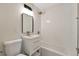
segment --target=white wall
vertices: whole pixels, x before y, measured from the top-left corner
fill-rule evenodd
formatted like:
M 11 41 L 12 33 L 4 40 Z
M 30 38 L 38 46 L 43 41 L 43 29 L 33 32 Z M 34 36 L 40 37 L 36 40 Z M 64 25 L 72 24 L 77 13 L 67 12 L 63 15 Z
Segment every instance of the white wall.
M 77 35 L 78 45 L 78 49 L 79 47 L 79 20 L 78 18 L 77 25 Z M 79 19 L 79 2 L 77 5 L 77 16 Z
M 3 50 L 3 46 L 2 46 L 3 41 L 6 41 L 6 40 L 13 40 L 13 39 L 18 39 L 21 38 L 21 34 L 22 34 L 22 15 L 21 14 L 22 14 L 22 10 L 23 10 L 24 6 L 23 4 L 20 4 L 20 3 L 19 4 L 0 4 L 0 51 L 2 51 Z M 37 10 L 36 9 L 33 9 L 34 10 L 34 14 L 36 14 L 34 15 L 35 16 L 34 18 L 35 18 L 36 20 L 35 20 L 35 24 L 34 25 L 35 25 L 35 33 L 37 33 L 37 31 L 40 29 L 38 27 L 39 27 L 39 24 L 40 22 L 36 22 L 41 20 L 38 19 L 39 16 L 37 15 Z M 33 8 L 34 6 L 32 6 Z M 36 15 L 36 16 L 35 15 Z M 38 25 L 37 24 L 38 24 Z M 0 55 L 1 55 L 1 54 Z
M 18 8 L 19 8 L 18 4 L 0 4 L 0 50 L 4 50 L 2 49 L 2 45 L 3 41 L 15 39 L 17 38 L 17 23 L 19 19 L 18 12 Z
M 78 43 L 77 47 L 79 48 L 79 2 L 77 5 L 77 18 L 78 16 L 77 23 L 77 42 L 78 40 L 77 45 Z M 79 52 L 78 55 L 79 57 Z
M 42 42 L 42 46 L 55 50 L 63 54 L 64 55 L 77 55 L 76 52 L 77 54 L 76 50 L 77 44 L 77 25 L 76 18 L 77 14 L 75 13 L 77 13 L 77 9 L 76 4 L 57 4 L 59 5 L 55 5 L 49 8 L 48 8 L 45 10 L 45 14 L 41 15 L 41 30 Z

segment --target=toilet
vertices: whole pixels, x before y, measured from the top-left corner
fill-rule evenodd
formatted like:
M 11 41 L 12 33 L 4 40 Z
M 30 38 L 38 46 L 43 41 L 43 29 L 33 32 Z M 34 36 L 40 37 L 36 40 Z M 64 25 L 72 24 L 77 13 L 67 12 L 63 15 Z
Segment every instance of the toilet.
M 4 42 L 3 46 L 4 44 L 4 50 L 5 52 L 4 51 L 5 55 L 10 56 L 27 56 L 23 54 L 22 55 L 21 51 L 22 39 L 15 39 L 17 40 L 13 40 Z

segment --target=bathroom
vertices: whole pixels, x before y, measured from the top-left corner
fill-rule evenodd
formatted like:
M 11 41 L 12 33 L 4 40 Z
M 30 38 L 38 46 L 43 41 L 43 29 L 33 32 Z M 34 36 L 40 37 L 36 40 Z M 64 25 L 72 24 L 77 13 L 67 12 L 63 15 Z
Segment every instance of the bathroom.
M 0 56 L 17 56 L 15 55 L 10 55 L 8 50 L 7 49 L 8 53 L 7 54 L 6 49 L 9 48 L 5 45 L 9 45 L 6 42 L 19 41 L 19 39 L 21 43 L 20 45 L 20 49 L 21 49 L 20 53 L 24 54 L 24 56 L 74 56 L 78 56 L 79 49 L 78 48 L 79 46 L 78 41 L 79 41 L 77 36 L 79 35 L 77 32 L 78 28 L 78 20 L 79 14 L 78 10 L 79 8 L 79 4 L 77 3 L 0 3 Z M 24 50 L 29 49 L 27 50 L 31 50 L 33 47 L 32 45 L 31 47 L 32 42 L 31 44 L 32 40 L 31 39 L 35 40 L 37 39 L 36 43 L 37 41 L 38 43 L 33 46 L 35 47 L 37 44 L 39 48 L 36 49 L 34 53 L 31 53 L 33 50 L 32 51 L 28 53 L 28 51 L 25 52 Z M 38 55 L 37 54 L 37 53 L 34 55 L 35 52 L 38 52 Z M 25 20 L 26 18 L 30 20 Z

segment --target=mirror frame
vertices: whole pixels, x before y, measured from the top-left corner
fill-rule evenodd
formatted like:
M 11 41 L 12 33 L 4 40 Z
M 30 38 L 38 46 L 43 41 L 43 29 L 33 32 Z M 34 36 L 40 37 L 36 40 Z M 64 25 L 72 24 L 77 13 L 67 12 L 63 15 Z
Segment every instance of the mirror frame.
M 32 18 L 32 34 L 34 31 L 34 21 L 33 16 L 31 16 Z M 23 30 L 23 16 L 24 14 L 30 16 L 30 15 L 23 13 L 22 14 L 22 28 L 21 26 L 22 30 L 22 33 L 24 33 Z

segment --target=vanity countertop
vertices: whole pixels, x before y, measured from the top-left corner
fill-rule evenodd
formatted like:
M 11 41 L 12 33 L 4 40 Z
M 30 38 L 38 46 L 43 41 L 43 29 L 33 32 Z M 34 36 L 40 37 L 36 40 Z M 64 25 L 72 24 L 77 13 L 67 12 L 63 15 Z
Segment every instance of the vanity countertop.
M 35 35 L 28 35 L 30 36 L 24 35 L 22 35 L 22 38 L 31 39 L 39 38 L 40 36 L 41 35 L 37 35 L 33 34 Z

